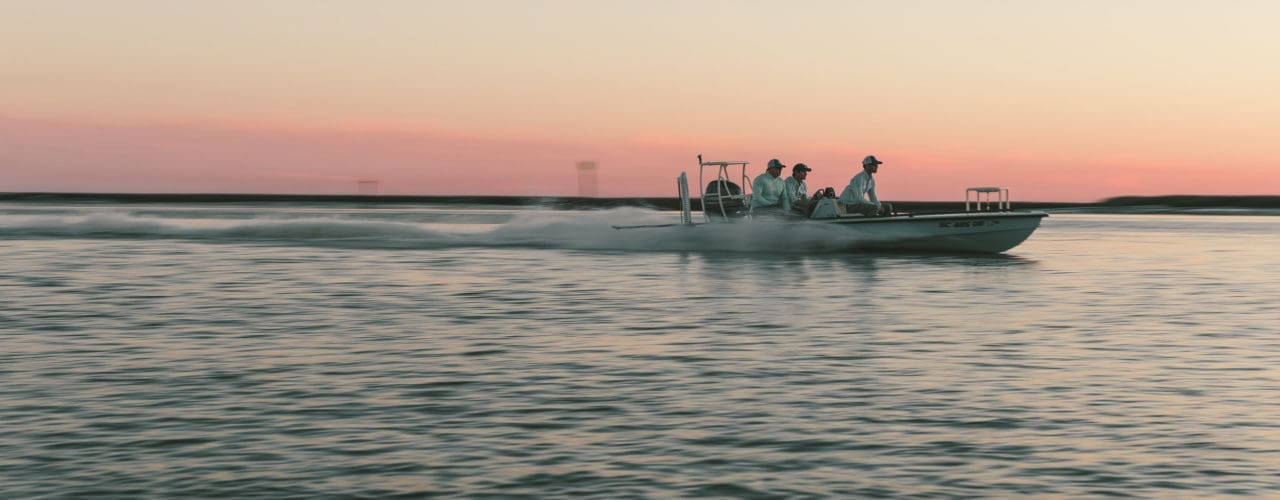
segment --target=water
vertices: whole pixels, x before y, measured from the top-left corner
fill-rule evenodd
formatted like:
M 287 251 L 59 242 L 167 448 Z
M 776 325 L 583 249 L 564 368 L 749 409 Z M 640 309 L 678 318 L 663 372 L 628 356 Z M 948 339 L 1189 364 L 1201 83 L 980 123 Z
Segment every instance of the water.
M 1004 256 L 849 254 L 826 251 L 819 239 L 788 245 L 756 236 L 729 243 L 687 240 L 677 231 L 625 237 L 607 225 L 673 221 L 676 215 L 635 209 L 563 212 L 536 209 L 333 205 L 73 205 L 0 203 L 0 422 L 0 481 L 5 497 L 365 497 L 408 496 L 789 497 L 1158 496 L 1280 496 L 1280 287 L 1280 216 L 1054 214 L 1029 241 Z

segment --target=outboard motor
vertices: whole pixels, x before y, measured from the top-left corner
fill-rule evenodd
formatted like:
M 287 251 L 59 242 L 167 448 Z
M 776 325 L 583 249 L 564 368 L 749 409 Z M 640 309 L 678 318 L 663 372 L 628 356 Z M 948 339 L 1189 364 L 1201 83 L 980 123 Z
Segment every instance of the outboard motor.
M 734 183 L 726 180 L 713 180 L 707 185 L 702 197 L 702 202 L 704 206 L 704 211 L 707 215 L 712 217 L 731 218 L 742 217 L 746 215 L 745 200 L 741 187 Z

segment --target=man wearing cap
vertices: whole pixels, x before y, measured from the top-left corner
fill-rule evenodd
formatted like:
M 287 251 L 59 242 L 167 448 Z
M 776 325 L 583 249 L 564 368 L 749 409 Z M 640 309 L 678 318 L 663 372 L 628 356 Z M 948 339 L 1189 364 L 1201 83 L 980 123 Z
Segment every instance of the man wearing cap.
M 779 176 L 784 166 L 778 159 L 771 159 L 766 168 L 766 172 L 759 175 L 753 180 L 751 202 L 752 212 L 758 215 L 767 215 L 782 216 L 786 215 L 790 208 L 790 201 L 786 193 L 786 182 Z
M 808 172 L 813 170 L 803 163 L 797 163 L 792 168 L 792 175 L 785 180 L 785 192 L 791 206 L 791 210 L 800 214 L 807 214 L 807 209 L 810 202 L 807 190 L 807 185 L 805 181 Z
M 882 162 L 877 159 L 872 154 L 863 159 L 862 163 L 863 171 L 855 175 L 840 195 L 840 201 L 845 207 L 846 213 L 851 212 L 860 213 L 867 216 L 884 215 L 892 213 L 892 207 L 887 203 L 881 203 L 878 199 L 875 188 L 875 182 L 873 176 Z

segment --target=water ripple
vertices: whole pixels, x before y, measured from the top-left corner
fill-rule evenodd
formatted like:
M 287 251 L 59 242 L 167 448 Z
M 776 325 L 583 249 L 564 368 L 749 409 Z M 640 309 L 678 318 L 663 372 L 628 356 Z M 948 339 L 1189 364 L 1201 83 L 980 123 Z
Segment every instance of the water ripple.
M 1280 373 L 1274 323 L 1280 270 L 1271 254 L 1280 231 L 1262 231 L 1255 217 L 1233 234 L 1231 218 L 1177 222 L 1214 225 L 1215 239 L 1205 242 L 1158 223 L 1082 215 L 1053 219 L 1013 257 L 987 259 L 951 256 L 770 256 L 567 251 L 543 248 L 345 248 L 155 240 L 34 239 L 0 241 L 6 267 L 0 278 L 5 307 L 0 313 L 0 393 L 7 433 L 0 433 L 0 482 L 12 497 L 567 497 L 630 498 L 703 496 L 745 498 L 890 497 L 1278 496 Z

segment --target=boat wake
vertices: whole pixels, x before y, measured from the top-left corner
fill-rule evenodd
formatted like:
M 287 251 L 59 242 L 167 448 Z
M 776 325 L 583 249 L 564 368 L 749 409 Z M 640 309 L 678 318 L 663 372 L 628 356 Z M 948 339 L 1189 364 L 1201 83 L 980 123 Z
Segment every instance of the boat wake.
M 251 218 L 177 218 L 147 213 L 108 210 L 73 214 L 7 214 L 0 217 L 0 239 L 122 239 L 187 241 L 367 248 L 519 247 L 630 251 L 692 251 L 793 253 L 838 252 L 878 238 L 892 238 L 897 235 L 841 230 L 822 225 L 794 224 L 756 226 L 752 224 L 701 225 L 696 228 L 676 225 L 635 230 L 616 230 L 614 225 L 662 225 L 678 223 L 678 213 L 630 207 L 588 211 L 516 211 L 501 218 L 506 221 L 480 224 L 425 222 L 411 213 L 389 218 L 385 214 L 291 217 L 269 214 Z

